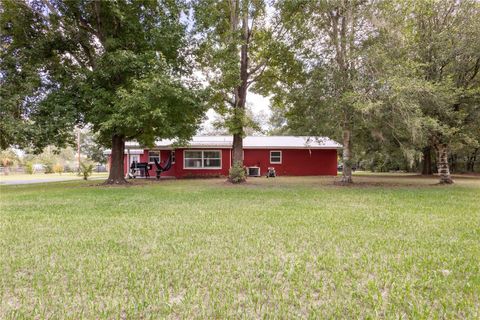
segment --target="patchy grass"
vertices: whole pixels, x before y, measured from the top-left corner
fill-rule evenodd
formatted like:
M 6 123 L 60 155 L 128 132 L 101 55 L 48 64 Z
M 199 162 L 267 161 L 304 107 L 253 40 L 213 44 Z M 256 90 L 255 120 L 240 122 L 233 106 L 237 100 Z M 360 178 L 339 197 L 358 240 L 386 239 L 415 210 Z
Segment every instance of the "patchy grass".
M 404 175 L 361 175 L 356 176 L 357 185 L 352 187 L 335 186 L 332 178 L 300 178 L 250 179 L 246 185 L 232 186 L 220 179 L 192 180 L 137 181 L 135 185 L 127 187 L 105 187 L 79 181 L 17 186 L 0 186 L 0 318 L 152 318 L 476 318 L 480 318 L 480 178 L 457 177 L 455 186 L 438 186 L 435 179 Z

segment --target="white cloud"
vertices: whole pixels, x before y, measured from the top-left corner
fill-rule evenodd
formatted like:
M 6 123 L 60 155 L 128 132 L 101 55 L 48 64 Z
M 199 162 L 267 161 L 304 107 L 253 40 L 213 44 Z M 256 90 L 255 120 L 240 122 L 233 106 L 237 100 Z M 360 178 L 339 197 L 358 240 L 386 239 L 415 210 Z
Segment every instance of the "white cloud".
M 265 97 L 261 95 L 255 93 L 249 92 L 247 95 L 247 105 L 251 108 L 254 113 L 255 114 L 264 113 L 269 116 L 271 115 L 271 111 L 270 106 L 271 106 L 271 102 L 269 97 Z
M 252 92 L 248 92 L 247 97 L 247 107 L 251 109 L 253 113 L 255 118 L 264 118 L 261 124 L 263 129 L 267 129 L 266 124 L 271 114 L 271 103 L 270 98 Z M 203 134 L 214 131 L 213 122 L 220 116 L 213 109 L 209 109 L 206 114 L 206 118 L 202 124 L 199 134 Z

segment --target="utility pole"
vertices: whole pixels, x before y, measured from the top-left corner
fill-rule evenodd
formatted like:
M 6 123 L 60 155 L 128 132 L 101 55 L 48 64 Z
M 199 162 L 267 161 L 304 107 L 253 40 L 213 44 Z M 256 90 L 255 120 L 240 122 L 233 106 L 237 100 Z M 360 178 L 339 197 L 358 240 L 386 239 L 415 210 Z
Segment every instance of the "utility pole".
M 78 167 L 78 171 L 80 171 L 81 156 L 80 151 L 81 151 L 80 146 L 80 129 L 78 129 L 77 134 L 77 153 Z

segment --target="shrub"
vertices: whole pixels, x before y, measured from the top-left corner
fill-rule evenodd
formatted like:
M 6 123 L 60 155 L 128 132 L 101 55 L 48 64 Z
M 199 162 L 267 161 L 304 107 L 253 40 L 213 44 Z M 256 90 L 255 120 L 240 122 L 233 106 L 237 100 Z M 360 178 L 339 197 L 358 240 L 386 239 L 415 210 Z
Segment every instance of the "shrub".
M 85 163 L 81 162 L 83 163 L 80 163 L 79 171 L 80 175 L 82 175 L 84 180 L 87 180 L 90 175 L 92 174 L 94 166 L 92 165 L 94 164 Z
M 28 174 L 33 174 L 34 172 L 34 168 L 32 163 L 27 163 L 25 166 L 25 172 Z
M 246 181 L 246 174 L 245 169 L 241 164 L 237 162 L 230 168 L 229 173 L 229 181 L 232 183 L 241 183 Z
M 45 167 L 45 172 L 43 173 L 48 174 L 54 173 L 53 172 L 53 168 L 51 164 L 46 164 Z
M 60 174 L 64 172 L 64 168 L 63 165 L 57 163 L 57 165 L 56 163 L 53 167 L 53 171 L 56 173 Z

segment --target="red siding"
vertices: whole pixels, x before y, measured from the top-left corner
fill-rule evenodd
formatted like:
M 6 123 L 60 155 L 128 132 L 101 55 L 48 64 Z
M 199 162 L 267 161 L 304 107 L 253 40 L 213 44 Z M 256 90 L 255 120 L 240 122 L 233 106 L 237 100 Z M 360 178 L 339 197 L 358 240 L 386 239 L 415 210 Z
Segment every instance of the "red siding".
M 333 175 L 337 175 L 337 150 L 331 149 L 244 149 L 244 166 L 255 166 L 260 167 L 261 175 L 265 175 L 268 167 L 274 167 L 276 171 L 277 175 L 284 176 Z M 187 177 L 218 176 L 227 176 L 230 167 L 231 159 L 231 149 L 221 149 L 209 148 L 204 150 L 222 150 L 222 169 L 183 169 L 183 162 L 184 150 L 202 150 L 200 149 L 175 149 L 176 161 L 169 171 L 163 172 L 161 176 L 174 176 L 178 178 Z M 270 164 L 270 151 L 282 151 L 282 164 Z M 170 150 L 161 150 L 161 164 L 163 165 L 170 155 Z M 140 162 L 148 162 L 148 150 L 144 150 L 144 154 L 140 155 Z M 155 177 L 155 167 L 152 163 L 152 168 L 149 173 L 151 177 Z M 129 170 L 127 163 L 127 156 L 125 156 L 125 173 Z
M 277 175 L 297 176 L 318 175 L 337 175 L 337 151 L 334 149 L 250 149 L 244 149 L 244 166 L 256 166 L 260 167 L 261 175 L 266 174 L 267 167 L 274 167 Z M 270 164 L 270 151 L 282 151 L 282 164 Z
M 125 176 L 126 174 L 129 170 L 129 164 L 128 161 L 127 163 L 128 159 L 127 155 L 124 155 L 124 172 Z

